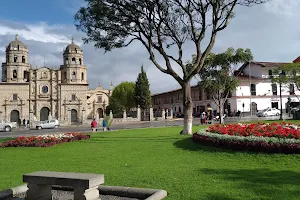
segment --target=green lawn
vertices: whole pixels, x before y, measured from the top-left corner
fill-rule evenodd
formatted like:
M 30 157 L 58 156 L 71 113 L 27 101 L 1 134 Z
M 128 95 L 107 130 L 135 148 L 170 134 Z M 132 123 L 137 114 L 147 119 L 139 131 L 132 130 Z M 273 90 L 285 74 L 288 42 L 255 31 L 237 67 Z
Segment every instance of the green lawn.
M 271 155 L 259 153 L 236 152 L 209 147 L 202 146 L 193 142 L 190 136 L 179 135 L 180 127 L 173 127 L 169 128 L 162 128 L 127 130 L 113 132 L 95 133 L 90 140 L 62 144 L 48 148 L 6 148 L 0 149 L 0 190 L 20 185 L 22 181 L 23 174 L 41 170 L 95 173 L 105 174 L 105 185 L 113 185 L 165 189 L 168 193 L 168 199 L 177 200 L 237 200 L 254 199 L 267 200 L 274 199 L 287 200 L 299 199 L 300 187 L 300 155 L 283 155 L 275 154 Z M 200 127 L 194 127 L 195 132 Z

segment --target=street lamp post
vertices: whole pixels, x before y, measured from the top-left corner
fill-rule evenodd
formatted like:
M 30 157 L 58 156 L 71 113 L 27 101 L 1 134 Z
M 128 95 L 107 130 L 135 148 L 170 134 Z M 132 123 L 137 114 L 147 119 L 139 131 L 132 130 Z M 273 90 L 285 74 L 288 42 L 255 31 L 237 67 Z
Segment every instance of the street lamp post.
M 244 109 L 245 105 L 243 101 L 242 105 L 243 109 L 243 118 L 244 116 Z
M 280 78 L 279 86 L 280 88 L 280 116 L 279 120 L 283 120 L 282 113 L 283 113 L 282 110 L 282 80 L 281 80 L 284 75 L 284 71 L 283 71 L 279 74 Z
M 288 106 L 287 104 L 288 108 L 288 116 L 291 117 L 291 99 L 292 98 L 288 97 L 288 104 L 287 102 Z

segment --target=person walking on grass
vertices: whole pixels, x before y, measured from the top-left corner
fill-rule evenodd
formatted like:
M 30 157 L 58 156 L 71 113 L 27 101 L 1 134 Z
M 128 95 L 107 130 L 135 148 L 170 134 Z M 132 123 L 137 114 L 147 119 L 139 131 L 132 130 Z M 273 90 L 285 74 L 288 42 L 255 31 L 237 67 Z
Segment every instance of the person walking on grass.
M 92 132 L 96 132 L 97 130 L 97 122 L 95 118 L 91 123 L 91 126 Z

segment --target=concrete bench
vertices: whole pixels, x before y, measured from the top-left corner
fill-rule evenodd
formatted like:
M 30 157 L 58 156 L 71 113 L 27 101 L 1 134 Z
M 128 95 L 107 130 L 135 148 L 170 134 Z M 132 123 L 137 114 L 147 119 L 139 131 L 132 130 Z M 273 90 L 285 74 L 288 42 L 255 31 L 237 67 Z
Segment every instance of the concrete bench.
M 67 187 L 74 188 L 74 200 L 100 200 L 98 186 L 104 183 L 104 175 L 102 174 L 75 173 L 62 172 L 41 171 L 23 175 L 23 182 L 28 183 L 27 187 L 29 188 L 26 194 L 25 200 L 51 200 L 52 198 L 51 189 L 52 191 L 52 186 L 62 186 Z

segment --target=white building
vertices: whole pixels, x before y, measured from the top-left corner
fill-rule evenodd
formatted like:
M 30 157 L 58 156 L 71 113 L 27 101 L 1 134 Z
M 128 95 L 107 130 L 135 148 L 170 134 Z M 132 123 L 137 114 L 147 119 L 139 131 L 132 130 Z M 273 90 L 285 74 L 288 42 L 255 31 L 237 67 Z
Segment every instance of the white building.
M 286 63 L 264 62 L 246 62 L 233 74 L 240 79 L 240 84 L 235 91 L 233 91 L 228 100 L 224 105 L 224 109 L 226 109 L 230 112 L 238 111 L 255 114 L 257 110 L 261 110 L 270 107 L 280 109 L 280 92 L 279 85 L 271 82 L 270 76 L 272 72 L 281 65 Z M 155 111 L 164 109 L 173 110 L 174 113 L 183 113 L 182 98 L 182 90 L 179 89 L 152 95 L 153 107 Z M 191 88 L 193 104 L 193 114 L 196 115 L 205 110 L 210 105 L 215 110 L 219 110 L 212 99 L 211 93 L 196 85 Z M 284 111 L 287 107 L 288 96 L 289 98 L 290 96 L 293 106 L 297 106 L 299 103 L 297 96 L 300 96 L 300 91 L 298 91 L 292 83 L 289 87 L 285 86 L 282 87 L 282 106 Z M 300 62 L 300 57 L 293 61 L 294 62 Z
M 240 67 L 234 74 L 240 79 L 240 84 L 236 91 L 232 91 L 232 97 L 228 101 L 231 111 L 238 110 L 254 114 L 257 110 L 261 110 L 269 107 L 276 108 L 280 109 L 280 89 L 279 84 L 272 83 L 270 77 L 273 71 L 281 65 L 286 63 L 262 62 L 247 62 Z M 290 97 L 292 102 L 296 102 L 293 104 L 298 104 L 299 101 L 297 97 L 300 95 L 300 90 L 298 92 L 293 83 L 288 86 L 282 86 L 281 90 L 282 92 L 282 108 L 285 109 L 287 108 L 288 97 Z M 297 58 L 296 60 L 293 62 L 297 62 Z

